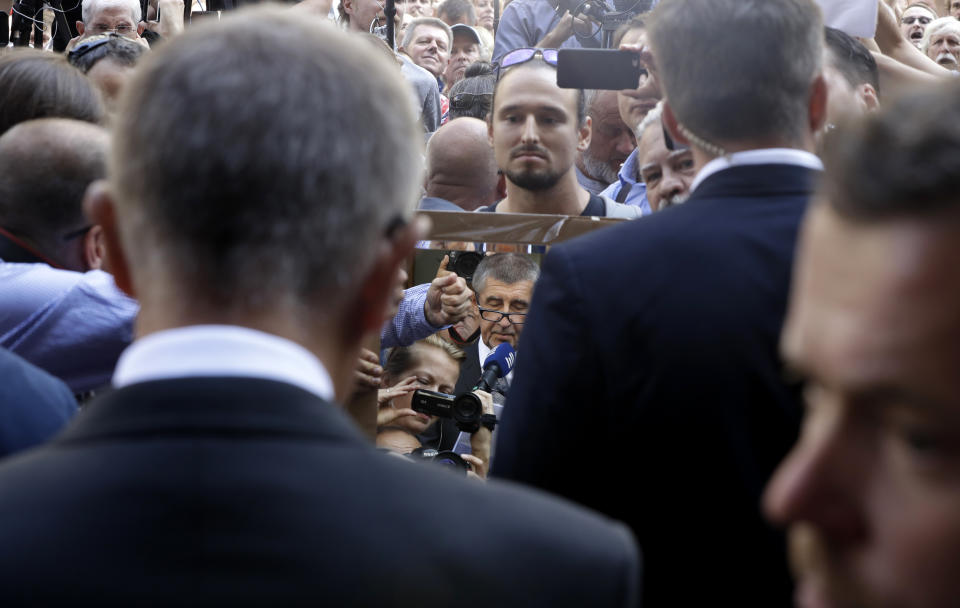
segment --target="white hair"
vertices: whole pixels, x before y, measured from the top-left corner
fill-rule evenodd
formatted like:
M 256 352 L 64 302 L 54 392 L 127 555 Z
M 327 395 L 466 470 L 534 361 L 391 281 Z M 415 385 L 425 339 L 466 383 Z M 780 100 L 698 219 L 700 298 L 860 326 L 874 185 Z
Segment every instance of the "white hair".
M 920 48 L 926 54 L 933 36 L 945 31 L 955 33 L 960 35 L 960 21 L 951 16 L 947 16 L 936 19 L 929 23 L 924 32 Z
M 115 7 L 127 8 L 131 11 L 131 15 L 135 26 L 141 21 L 141 7 L 138 0 L 82 0 L 82 19 L 85 26 L 89 26 L 96 15 L 104 9 Z

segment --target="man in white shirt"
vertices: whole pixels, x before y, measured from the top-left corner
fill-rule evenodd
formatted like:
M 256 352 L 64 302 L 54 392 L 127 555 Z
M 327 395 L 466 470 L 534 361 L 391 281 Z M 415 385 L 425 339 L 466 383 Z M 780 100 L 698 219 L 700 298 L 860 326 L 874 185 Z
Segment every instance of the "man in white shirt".
M 476 484 L 379 454 L 332 401 L 350 392 L 362 338 L 380 328 L 392 304 L 399 269 L 423 235 L 423 225 L 409 220 L 419 187 L 418 135 L 397 69 L 379 51 L 325 23 L 275 7 L 260 7 L 192 28 L 142 66 L 120 104 L 108 184 L 96 184 L 88 196 L 90 218 L 103 227 L 107 253 L 118 285 L 141 302 L 134 343 L 121 356 L 113 380 L 116 390 L 91 402 L 86 413 L 52 443 L 0 464 L 0 604 L 177 605 L 390 605 L 418 603 L 486 607 L 496 605 L 632 605 L 636 600 L 638 553 L 628 531 L 569 504 L 501 484 Z M 367 566 L 402 550 L 409 565 Z M 462 542 L 477 551 L 466 568 L 461 559 Z M 456 544 L 436 532 L 457 529 Z

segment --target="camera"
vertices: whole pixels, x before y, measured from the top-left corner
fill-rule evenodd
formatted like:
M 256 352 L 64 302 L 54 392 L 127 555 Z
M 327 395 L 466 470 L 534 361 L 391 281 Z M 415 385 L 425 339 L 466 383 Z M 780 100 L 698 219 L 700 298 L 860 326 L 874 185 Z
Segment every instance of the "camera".
M 447 251 L 448 261 L 445 269 L 455 272 L 459 276 L 465 279 L 468 284 L 472 284 L 472 278 L 479 264 L 483 260 L 483 255 L 477 252 L 465 251 Z
M 418 462 L 428 462 L 442 466 L 459 473 L 465 476 L 471 468 L 469 464 L 459 455 L 451 451 L 440 451 L 430 448 L 418 448 L 407 455 L 408 458 Z
M 456 396 L 440 392 L 418 389 L 412 395 L 411 406 L 414 411 L 434 416 L 453 419 L 458 429 L 471 434 L 475 432 L 483 425 L 492 431 L 496 420 L 495 416 L 483 414 L 482 404 L 479 397 L 470 391 Z

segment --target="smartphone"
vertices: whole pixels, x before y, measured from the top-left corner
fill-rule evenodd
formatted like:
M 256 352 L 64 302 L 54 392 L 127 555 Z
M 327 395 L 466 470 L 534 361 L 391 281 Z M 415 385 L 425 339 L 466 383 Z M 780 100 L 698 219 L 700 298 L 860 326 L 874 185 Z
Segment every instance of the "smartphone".
M 558 53 L 557 74 L 557 85 L 563 88 L 620 90 L 637 88 L 641 74 L 646 72 L 640 65 L 639 56 L 635 52 L 612 49 L 560 49 Z

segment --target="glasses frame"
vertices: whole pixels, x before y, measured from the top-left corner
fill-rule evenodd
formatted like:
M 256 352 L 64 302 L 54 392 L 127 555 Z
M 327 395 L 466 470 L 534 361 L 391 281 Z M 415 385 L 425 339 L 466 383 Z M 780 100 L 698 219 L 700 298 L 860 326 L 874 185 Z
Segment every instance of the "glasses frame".
M 524 312 L 509 312 L 505 313 L 497 310 L 478 306 L 481 319 L 493 323 L 499 323 L 505 316 L 511 325 L 524 325 L 526 317 L 528 313 Z M 497 320 L 492 320 L 484 316 L 484 313 L 493 313 L 498 315 Z M 513 319 L 515 316 L 520 318 L 520 323 Z

